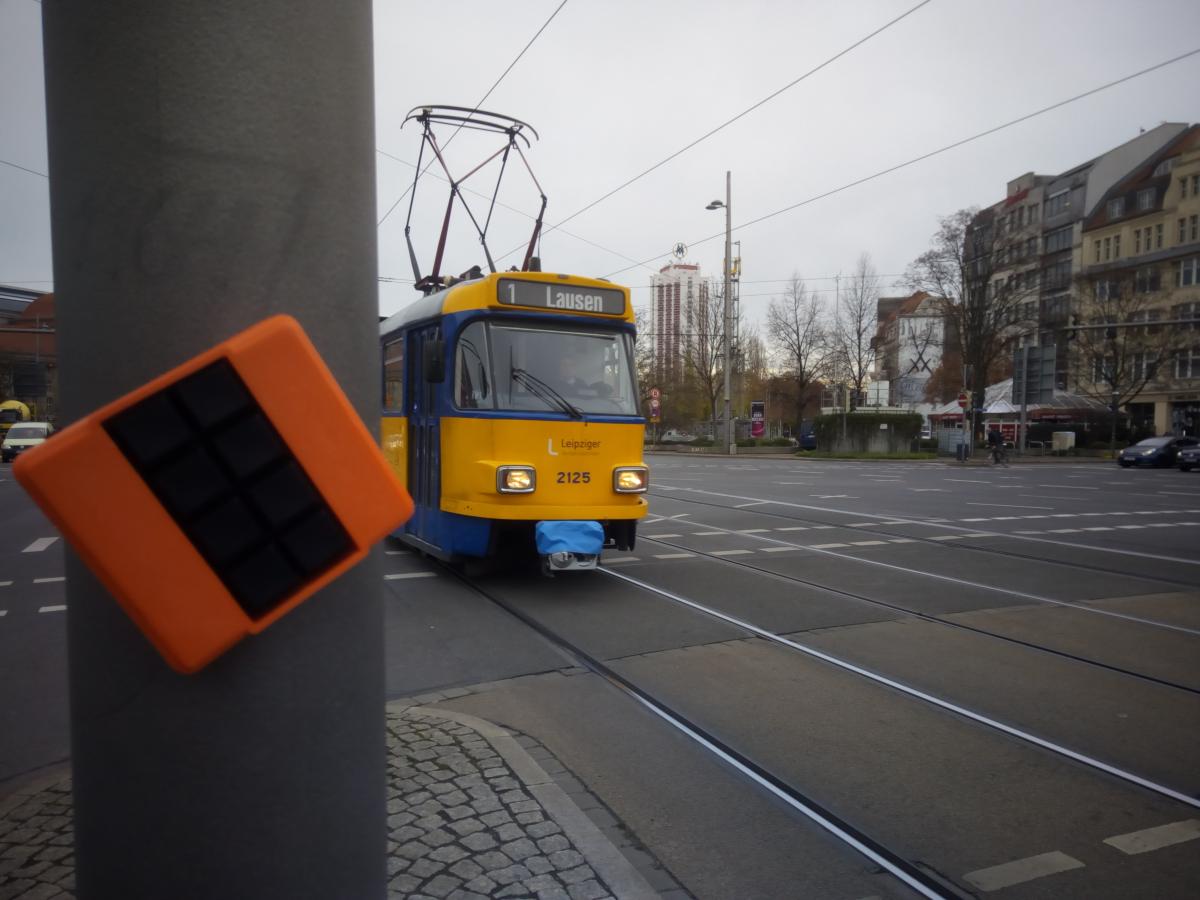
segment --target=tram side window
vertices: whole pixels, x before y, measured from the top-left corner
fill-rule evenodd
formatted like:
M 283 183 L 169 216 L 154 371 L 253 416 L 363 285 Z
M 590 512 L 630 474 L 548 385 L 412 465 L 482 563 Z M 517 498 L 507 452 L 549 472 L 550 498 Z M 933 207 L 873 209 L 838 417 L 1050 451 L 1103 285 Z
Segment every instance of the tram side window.
M 384 363 L 383 406 L 385 411 L 396 412 L 404 412 L 403 396 L 404 357 L 403 353 L 404 338 L 400 338 L 384 345 Z
M 488 353 L 484 322 L 474 322 L 466 327 L 458 338 L 455 369 L 455 389 L 456 405 L 463 409 L 494 408 L 489 375 Z

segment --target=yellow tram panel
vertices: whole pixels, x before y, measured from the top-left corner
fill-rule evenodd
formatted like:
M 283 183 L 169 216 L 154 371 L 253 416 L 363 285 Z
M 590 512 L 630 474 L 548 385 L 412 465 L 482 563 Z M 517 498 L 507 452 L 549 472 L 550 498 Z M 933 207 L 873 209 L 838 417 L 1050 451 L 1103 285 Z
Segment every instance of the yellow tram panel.
M 613 474 L 615 467 L 645 465 L 642 456 L 644 428 L 639 424 L 461 417 L 448 417 L 441 419 L 441 510 L 463 515 L 503 520 L 560 519 L 638 520 L 646 514 L 647 502 L 643 494 L 620 494 L 613 490 Z M 533 466 L 536 472 L 536 490 L 527 494 L 500 494 L 497 490 L 497 467 L 506 465 Z

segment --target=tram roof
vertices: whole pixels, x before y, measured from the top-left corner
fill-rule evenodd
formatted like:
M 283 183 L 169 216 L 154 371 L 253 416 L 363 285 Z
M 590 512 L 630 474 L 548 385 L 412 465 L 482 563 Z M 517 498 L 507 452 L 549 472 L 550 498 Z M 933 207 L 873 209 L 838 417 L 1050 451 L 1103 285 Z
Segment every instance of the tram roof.
M 571 275 L 541 272 L 500 272 L 488 274 L 478 279 L 460 281 L 447 288 L 417 299 L 380 323 L 380 334 L 384 335 L 411 323 L 433 319 L 450 313 L 481 309 L 551 313 L 630 323 L 635 321 L 629 289 L 603 280 Z M 550 310 L 524 306 L 516 307 L 500 303 L 498 283 L 501 279 L 512 279 L 538 283 L 571 285 L 580 288 L 594 288 L 620 291 L 624 297 L 624 313 L 611 314 Z

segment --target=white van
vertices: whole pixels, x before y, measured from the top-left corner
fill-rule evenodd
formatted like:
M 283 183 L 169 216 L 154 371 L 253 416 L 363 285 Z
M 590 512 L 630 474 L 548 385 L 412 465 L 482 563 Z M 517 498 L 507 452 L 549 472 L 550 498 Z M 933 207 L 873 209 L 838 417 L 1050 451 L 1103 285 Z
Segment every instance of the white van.
M 50 423 L 42 422 L 25 422 L 12 425 L 6 435 L 3 443 L 0 447 L 0 458 L 4 462 L 11 462 L 21 453 L 35 446 L 42 444 L 53 432 L 53 427 Z

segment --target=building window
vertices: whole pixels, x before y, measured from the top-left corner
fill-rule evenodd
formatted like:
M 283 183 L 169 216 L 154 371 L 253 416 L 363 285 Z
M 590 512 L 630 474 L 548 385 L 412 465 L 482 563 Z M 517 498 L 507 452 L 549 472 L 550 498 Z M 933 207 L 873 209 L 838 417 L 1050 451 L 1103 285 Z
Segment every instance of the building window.
M 1145 252 L 1150 252 L 1152 245 L 1152 230 L 1148 225 L 1144 230 L 1144 248 Z
M 1069 286 L 1071 270 L 1071 263 L 1068 259 L 1048 267 L 1044 270 L 1043 287 L 1047 290 L 1056 290 L 1065 288 Z
M 1045 236 L 1045 240 L 1044 253 L 1050 253 L 1070 248 L 1072 244 L 1073 226 L 1069 226 L 1048 232 Z
M 1200 174 L 1192 175 L 1191 184 L 1191 193 L 1193 197 L 1200 195 Z
M 1063 212 L 1069 208 L 1069 190 L 1064 190 L 1049 197 L 1045 202 L 1045 209 L 1044 218 L 1049 218 Z
M 1180 187 L 1180 195 L 1181 199 L 1185 199 L 1188 195 L 1188 177 L 1185 176 L 1179 179 Z
M 1196 324 L 1190 325 L 1176 326 L 1189 330 L 1193 330 L 1200 327 L 1200 302 L 1191 302 L 1175 306 L 1172 310 L 1172 318 L 1179 320 L 1195 320 Z
M 1147 188 L 1137 192 L 1136 198 L 1138 211 L 1144 211 L 1149 210 L 1154 206 L 1155 192 L 1154 188 Z
M 1113 254 L 1115 260 L 1121 256 L 1120 249 L 1121 235 L 1118 234 L 1113 237 Z
M 1111 238 L 1103 238 L 1103 258 L 1106 262 L 1111 259 Z
M 1200 239 L 1200 215 L 1191 215 L 1189 219 L 1189 240 L 1194 242 Z
M 1174 376 L 1179 379 L 1191 379 L 1200 378 L 1200 347 L 1193 348 L 1177 351 L 1174 358 Z
M 1182 287 L 1200 283 L 1200 256 L 1181 261 L 1177 276 L 1177 286 Z
M 1120 293 L 1120 283 L 1116 281 L 1106 281 L 1099 281 L 1095 283 L 1095 295 L 1098 300 L 1105 301 L 1119 299 Z
M 1034 224 L 1037 220 L 1038 208 L 1035 204 L 1028 207 L 1028 220 L 1029 224 Z M 1195 189 L 1192 190 L 1195 194 Z M 1200 176 L 1196 177 L 1200 179 Z
M 1137 270 L 1135 274 L 1135 293 L 1148 293 L 1160 290 L 1160 279 L 1157 267 L 1145 267 Z
M 1107 215 L 1110 220 L 1118 218 L 1124 215 L 1125 207 L 1125 201 L 1123 197 L 1118 197 L 1109 201 L 1107 205 Z
M 1168 174 L 1174 167 L 1179 157 L 1175 156 L 1164 160 L 1159 163 L 1154 170 L 1153 175 L 1156 177 Z
M 1164 225 L 1160 223 L 1155 226 L 1155 249 L 1162 249 L 1163 245 L 1164 231 Z
M 1101 240 L 1094 240 L 1094 262 L 1098 264 L 1101 260 Z
M 1142 235 L 1142 229 L 1134 229 L 1135 243 L 1135 255 L 1141 253 Z
M 1186 229 L 1187 222 L 1185 218 L 1180 218 L 1178 221 L 1178 232 L 1177 243 L 1182 244 L 1186 242 L 1187 227 Z

